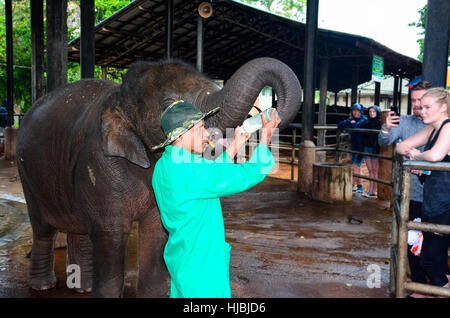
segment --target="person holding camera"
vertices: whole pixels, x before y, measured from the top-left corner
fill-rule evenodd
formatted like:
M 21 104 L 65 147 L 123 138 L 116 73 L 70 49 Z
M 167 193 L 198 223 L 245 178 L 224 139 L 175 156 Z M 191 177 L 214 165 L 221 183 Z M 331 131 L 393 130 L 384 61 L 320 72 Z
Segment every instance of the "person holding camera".
M 386 119 L 386 123 L 382 126 L 381 131 L 378 137 L 378 142 L 380 146 L 387 146 L 395 142 L 402 142 L 420 131 L 428 125 L 423 122 L 421 111 L 421 99 L 428 89 L 432 87 L 431 83 L 422 80 L 411 88 L 411 100 L 413 115 L 407 115 L 399 116 L 392 111 Z M 422 213 L 423 191 L 423 186 L 417 174 L 411 174 L 410 195 L 409 218 L 410 222 L 417 218 L 421 218 Z M 426 283 L 425 273 L 419 263 L 419 258 L 408 249 L 408 257 L 411 273 L 411 278 L 413 282 Z M 423 152 L 424 145 L 417 149 Z

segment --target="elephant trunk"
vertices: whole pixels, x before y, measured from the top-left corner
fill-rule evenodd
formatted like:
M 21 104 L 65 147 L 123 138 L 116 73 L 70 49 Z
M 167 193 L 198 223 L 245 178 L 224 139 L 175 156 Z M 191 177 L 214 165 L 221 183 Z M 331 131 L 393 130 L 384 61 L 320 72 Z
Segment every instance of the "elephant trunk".
M 301 99 L 301 86 L 294 72 L 285 64 L 273 58 L 258 58 L 247 63 L 237 70 L 227 82 L 223 89 L 207 96 L 203 108 L 208 109 L 219 106 L 221 107 L 221 111 L 210 119 L 208 125 L 210 127 L 216 127 L 225 132 L 225 128 L 234 128 L 242 123 L 246 118 L 258 96 L 262 89 L 266 86 L 271 86 L 274 90 L 278 98 L 277 103 L 277 110 L 281 118 L 281 122 L 279 126 L 280 130 L 286 127 L 294 118 L 299 110 Z

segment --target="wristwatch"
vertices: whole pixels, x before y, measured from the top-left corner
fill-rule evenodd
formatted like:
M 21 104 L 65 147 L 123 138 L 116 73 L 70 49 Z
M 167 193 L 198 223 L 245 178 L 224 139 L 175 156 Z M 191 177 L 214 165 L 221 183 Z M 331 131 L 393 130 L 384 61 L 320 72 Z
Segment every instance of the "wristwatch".
M 389 134 L 389 131 L 387 131 L 383 129 L 382 128 L 381 133 L 385 134 Z

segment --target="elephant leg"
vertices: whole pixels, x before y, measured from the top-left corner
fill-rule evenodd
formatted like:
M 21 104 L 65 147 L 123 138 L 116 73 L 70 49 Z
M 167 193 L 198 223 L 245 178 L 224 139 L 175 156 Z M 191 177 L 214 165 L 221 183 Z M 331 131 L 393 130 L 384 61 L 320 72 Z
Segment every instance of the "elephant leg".
M 125 268 L 126 250 L 129 233 L 129 231 L 117 230 L 118 231 L 108 230 L 95 230 L 89 234 L 93 245 L 93 297 L 100 297 L 115 298 L 122 297 L 124 286 Z
M 29 279 L 31 288 L 37 290 L 47 290 L 56 286 L 56 278 L 54 272 L 54 240 L 56 236 L 57 230 L 48 224 L 39 224 L 32 221 L 33 236 L 33 240 L 30 264 L 30 279 Z
M 56 236 L 57 230 L 43 219 L 44 208 L 39 206 L 26 181 L 22 181 L 23 189 L 27 204 L 27 207 L 33 232 L 33 240 L 30 260 L 29 281 L 30 287 L 35 290 L 47 290 L 56 286 L 56 277 L 54 273 L 54 241 Z
M 167 297 L 169 290 L 169 277 L 167 269 L 164 262 L 163 255 L 164 248 L 168 238 L 168 234 L 163 227 L 158 209 L 154 208 L 151 212 L 139 220 L 139 248 L 138 252 L 139 258 L 139 272 L 137 288 L 137 297 Z
M 93 254 L 92 245 L 90 239 L 88 235 L 80 235 L 76 234 L 68 233 L 67 238 L 67 242 L 68 246 L 67 251 L 67 266 L 74 264 L 79 266 L 81 272 L 80 283 L 80 287 L 71 288 L 75 291 L 79 293 L 92 292 L 92 275 L 93 269 L 92 260 Z

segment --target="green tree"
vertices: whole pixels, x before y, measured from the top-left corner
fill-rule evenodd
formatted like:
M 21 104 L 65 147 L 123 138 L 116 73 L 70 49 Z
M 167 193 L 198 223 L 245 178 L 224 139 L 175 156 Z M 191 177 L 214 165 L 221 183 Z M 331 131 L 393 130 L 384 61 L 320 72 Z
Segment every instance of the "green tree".
M 13 68 L 14 84 L 14 94 L 15 104 L 20 106 L 23 111 L 31 104 L 31 70 L 30 47 L 31 39 L 29 9 L 29 1 L 12 1 L 13 23 L 13 56 L 14 64 Z M 5 10 L 5 5 L 4 1 L 0 1 L 0 34 L 0 39 L 3 39 L 0 43 L 0 99 L 7 98 L 6 52 L 6 41 Z
M 99 23 L 115 13 L 123 7 L 131 3 L 134 0 L 95 0 L 95 24 Z M 79 1 L 74 0 L 68 2 L 68 38 L 69 42 L 80 36 L 80 12 Z M 73 82 L 80 79 L 80 66 L 78 62 L 68 61 L 68 82 Z M 107 79 L 114 81 L 121 81 L 124 71 L 113 68 L 109 68 L 107 71 Z M 95 78 L 101 78 L 102 74 L 100 66 L 95 66 L 94 73 Z
M 262 7 L 271 12 L 296 20 L 304 22 L 305 20 L 305 16 L 306 0 L 237 0 L 240 2 L 246 3 L 256 7 Z
M 412 22 L 407 25 L 409 26 L 413 26 L 417 28 L 419 28 L 419 33 L 418 31 L 417 35 L 422 36 L 416 41 L 418 42 L 420 47 L 420 51 L 418 56 L 417 58 L 421 61 L 423 61 L 424 43 L 424 37 L 426 24 L 427 6 L 426 4 L 423 8 L 418 11 L 420 15 L 419 20 L 416 22 Z
M 13 45 L 14 101 L 24 113 L 31 105 L 31 32 L 30 9 L 30 0 L 22 0 L 18 1 L 12 1 L 13 37 Z M 0 0 L 0 100 L 7 97 L 6 78 L 7 80 L 6 67 L 6 47 L 5 4 L 5 0 Z M 129 4 L 133 0 L 95 0 L 96 10 L 96 24 L 107 18 L 121 8 Z M 79 22 L 79 1 L 68 1 L 68 37 L 69 41 L 79 36 L 80 31 Z M 68 62 L 68 81 L 71 82 L 78 80 L 80 76 L 79 64 L 75 62 Z M 121 71 L 109 70 L 108 79 L 115 80 L 121 80 Z M 101 78 L 101 68 L 96 65 L 95 74 L 97 78 Z M 44 7 L 44 43 L 45 41 L 45 6 Z
M 422 36 L 416 41 L 418 42 L 420 47 L 420 51 L 418 57 L 419 61 L 423 61 L 424 45 L 424 39 L 426 26 L 427 8 L 427 3 L 423 8 L 418 11 L 420 16 L 418 21 L 416 22 L 412 22 L 407 25 L 412 26 L 419 28 L 419 33 L 416 35 Z M 450 48 L 449 46 L 448 54 L 450 57 Z M 450 61 L 448 61 L 448 65 L 450 68 Z

